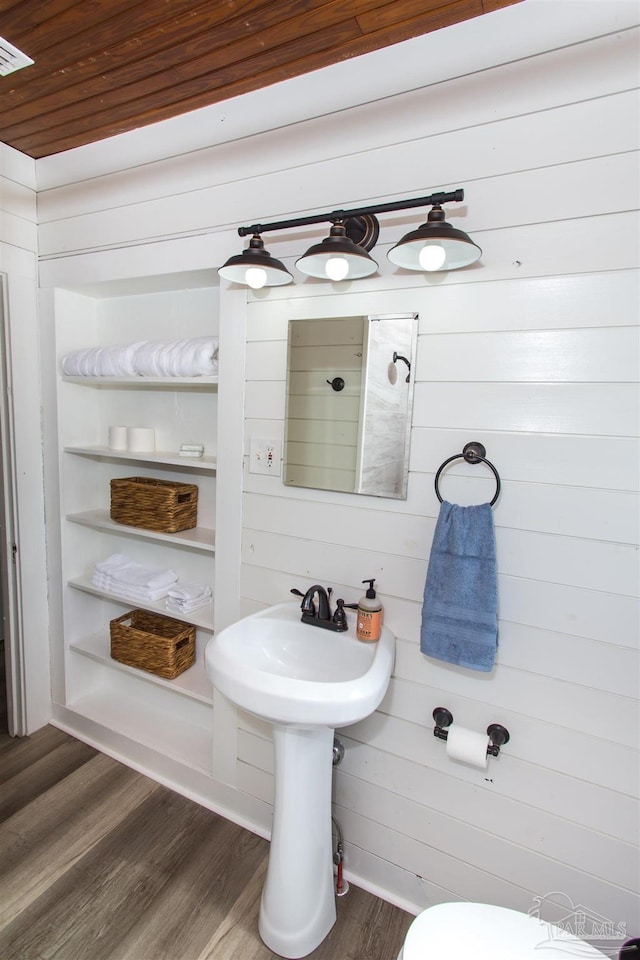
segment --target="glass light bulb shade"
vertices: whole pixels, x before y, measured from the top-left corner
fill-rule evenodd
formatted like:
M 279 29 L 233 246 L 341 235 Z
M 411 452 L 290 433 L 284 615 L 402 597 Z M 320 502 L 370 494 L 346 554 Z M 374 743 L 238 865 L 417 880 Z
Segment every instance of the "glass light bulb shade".
M 253 236 L 248 247 L 241 254 L 230 257 L 223 266 L 218 269 L 218 273 L 222 278 L 239 285 L 248 286 L 258 289 L 264 286 L 276 286 L 288 284 L 293 281 L 293 277 L 281 261 L 271 256 L 265 248 L 261 236 Z
M 441 269 L 446 260 L 446 250 L 436 241 L 432 241 L 424 245 L 418 256 L 419 263 L 423 270 L 428 271 L 437 271 Z
M 296 261 L 296 267 L 304 274 L 321 279 L 357 279 L 368 276 L 376 272 L 378 265 L 370 256 L 366 249 L 347 237 L 345 228 L 342 223 L 334 223 L 331 228 L 329 237 L 317 244 L 312 245 L 303 256 Z M 334 266 L 328 266 L 330 261 L 341 260 L 347 263 L 347 273 L 341 265 L 342 277 L 333 277 L 329 272 Z
M 443 221 L 427 223 L 405 235 L 397 244 L 388 251 L 388 259 L 397 266 L 407 270 L 425 271 L 419 257 L 426 246 L 437 246 L 444 250 L 445 258 L 439 267 L 425 268 L 433 271 L 458 269 L 476 262 L 482 254 L 481 248 L 470 239 L 467 234 Z
M 346 278 L 349 273 L 349 263 L 345 257 L 337 256 L 330 256 L 326 262 L 325 269 L 327 277 L 334 281 L 340 281 Z
M 265 286 L 267 279 L 267 274 L 263 267 L 259 267 L 251 266 L 246 269 L 245 277 L 245 281 L 248 286 L 253 289 L 260 289 Z
M 332 253 L 323 253 L 311 255 L 309 250 L 305 256 L 296 261 L 296 267 L 303 273 L 309 276 L 321 279 L 328 279 L 327 264 L 329 260 L 336 259 Z M 348 273 L 341 279 L 358 279 L 372 275 L 378 268 L 378 264 L 369 257 L 340 255 L 348 264 Z
M 250 285 L 247 277 L 248 271 L 254 268 L 261 271 L 265 276 L 265 280 L 262 286 L 276 286 L 288 284 L 293 282 L 293 277 L 281 263 L 279 268 L 273 265 L 281 262 L 269 257 L 269 261 L 253 262 L 239 255 L 229 259 L 222 267 L 218 269 L 218 273 L 222 278 L 245 287 Z

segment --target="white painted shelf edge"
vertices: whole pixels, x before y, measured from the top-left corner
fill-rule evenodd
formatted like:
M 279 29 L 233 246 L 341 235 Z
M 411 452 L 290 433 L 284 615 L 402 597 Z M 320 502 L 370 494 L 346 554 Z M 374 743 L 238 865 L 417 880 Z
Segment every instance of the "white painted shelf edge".
M 65 519 L 78 524 L 116 534 L 129 535 L 151 540 L 157 540 L 170 544 L 181 546 L 208 553 L 215 553 L 215 530 L 203 527 L 196 527 L 176 533 L 165 533 L 117 523 L 111 520 L 109 510 L 96 509 L 67 515 Z
M 139 679 L 164 687 L 172 691 L 207 704 L 212 704 L 213 695 L 211 683 L 208 678 L 203 664 L 198 662 L 171 681 L 151 673 L 129 666 L 111 658 L 110 653 L 108 636 L 103 633 L 94 633 L 79 640 L 73 641 L 68 645 L 70 649 L 99 663 L 115 669 L 134 675 Z
M 178 616 L 165 610 L 164 599 L 157 602 L 145 602 L 135 601 L 112 592 L 106 592 L 95 587 L 91 582 L 90 578 L 76 578 L 67 580 L 68 586 L 130 608 L 142 609 L 165 616 L 174 617 L 204 630 L 213 633 L 213 602 L 188 615 Z
M 115 450 L 107 446 L 93 445 L 69 445 L 64 447 L 64 452 L 72 454 L 93 457 L 99 459 L 107 459 L 176 466 L 183 469 L 215 472 L 217 467 L 217 458 L 205 455 L 199 458 L 191 457 L 180 457 L 178 453 L 173 451 L 157 451 L 152 453 Z
M 108 387 L 115 386 L 126 386 L 141 387 L 156 386 L 172 388 L 173 387 L 190 386 L 210 388 L 218 385 L 218 377 L 201 376 L 195 377 L 154 377 L 148 376 L 126 377 L 115 377 L 103 376 L 99 377 L 85 376 L 74 376 L 62 375 L 62 381 L 90 386 L 104 386 Z
M 67 708 L 95 723 L 181 762 L 187 766 L 211 776 L 212 769 L 211 730 L 188 723 L 176 716 L 173 710 L 170 714 L 157 710 L 150 710 L 145 703 L 121 692 L 115 700 L 112 691 L 95 691 L 89 696 L 81 697 L 68 703 Z

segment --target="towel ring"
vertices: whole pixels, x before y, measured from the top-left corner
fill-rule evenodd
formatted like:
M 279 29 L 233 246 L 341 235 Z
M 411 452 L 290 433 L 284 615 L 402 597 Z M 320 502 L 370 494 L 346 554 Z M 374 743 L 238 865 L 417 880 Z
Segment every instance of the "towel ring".
M 465 445 L 461 454 L 454 455 L 443 462 L 439 468 L 435 476 L 435 493 L 440 503 L 443 503 L 443 499 L 439 492 L 438 481 L 443 470 L 447 465 L 453 461 L 461 458 L 469 463 L 474 464 L 481 462 L 485 463 L 493 472 L 496 482 L 496 491 L 494 496 L 490 503 L 492 507 L 497 500 L 500 493 L 501 485 L 499 474 L 495 467 L 490 461 L 486 459 L 486 450 L 483 444 L 479 442 L 470 442 Z

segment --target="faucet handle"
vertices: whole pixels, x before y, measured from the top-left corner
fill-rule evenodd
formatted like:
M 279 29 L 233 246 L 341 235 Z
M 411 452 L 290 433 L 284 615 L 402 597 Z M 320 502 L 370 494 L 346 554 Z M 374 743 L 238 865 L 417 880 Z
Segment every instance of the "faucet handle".
M 308 590 L 306 594 L 295 588 L 291 588 L 290 592 L 295 595 L 302 598 L 301 609 L 303 613 L 306 613 L 314 617 L 316 613 L 315 606 L 312 596 L 310 596 Z
M 344 608 L 345 604 L 343 599 L 337 599 L 336 603 L 337 606 L 332 618 L 333 623 L 336 624 L 339 629 L 347 629 L 347 622 Z

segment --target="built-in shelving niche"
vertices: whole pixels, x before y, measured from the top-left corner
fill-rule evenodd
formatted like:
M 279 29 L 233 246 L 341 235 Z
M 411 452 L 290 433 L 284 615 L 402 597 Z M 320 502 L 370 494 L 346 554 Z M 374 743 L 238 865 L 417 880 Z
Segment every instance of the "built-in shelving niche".
M 215 540 L 217 377 L 177 378 L 70 377 L 58 374 L 58 417 L 60 464 L 61 571 L 64 647 L 64 706 L 82 718 L 202 773 L 212 774 L 212 689 L 204 669 L 204 649 L 214 627 L 214 603 L 182 618 L 196 626 L 196 664 L 172 681 L 110 659 L 109 621 L 137 606 L 164 614 L 164 601 L 137 604 L 92 586 L 91 577 L 95 563 L 118 551 L 142 563 L 174 569 L 181 579 L 214 584 Z M 86 290 L 56 291 L 56 334 L 58 365 L 65 354 L 90 346 L 217 334 L 218 292 L 206 275 L 190 274 L 188 278 L 149 282 L 144 279 L 121 286 L 105 284 Z M 110 479 L 129 476 L 153 476 L 198 484 L 198 526 L 173 535 L 116 524 L 110 519 Z M 116 451 L 107 447 L 108 427 L 113 424 L 154 427 L 156 434 L 156 453 Z M 180 458 L 178 452 L 181 442 L 204 442 L 206 454 L 200 459 Z

